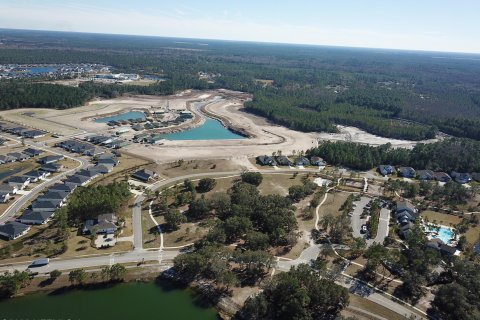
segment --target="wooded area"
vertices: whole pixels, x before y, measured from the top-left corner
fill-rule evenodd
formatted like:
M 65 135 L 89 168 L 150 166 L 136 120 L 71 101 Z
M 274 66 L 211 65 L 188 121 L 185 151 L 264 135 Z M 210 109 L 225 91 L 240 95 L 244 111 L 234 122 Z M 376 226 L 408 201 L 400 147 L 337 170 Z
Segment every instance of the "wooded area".
M 417 170 L 422 170 L 427 169 L 435 171 L 443 171 L 449 173 L 452 171 L 465 172 L 480 172 L 480 142 L 474 140 L 457 138 L 453 138 L 429 144 L 417 144 L 412 150 L 401 148 L 394 148 L 389 144 L 382 145 L 377 147 L 350 142 L 324 142 L 317 148 L 310 149 L 307 153 L 310 156 L 319 156 L 329 163 L 335 165 L 346 166 L 353 169 L 364 170 L 369 170 L 381 164 L 388 164 L 396 166 L 410 166 Z
M 209 40 L 207 49 L 194 42 L 165 38 L 83 34 L 12 30 L 1 30 L 4 47 L 0 51 L 0 63 L 97 63 L 114 66 L 116 72 L 129 72 L 159 76 L 168 80 L 151 86 L 140 86 L 86 83 L 77 88 L 58 88 L 43 84 L 27 84 L 23 82 L 1 83 L 0 109 L 23 107 L 39 107 L 66 108 L 80 105 L 95 96 L 112 97 L 125 93 L 142 94 L 170 94 L 183 89 L 225 88 L 253 93 L 254 99 L 245 106 L 247 110 L 266 117 L 275 122 L 301 131 L 336 131 L 335 124 L 352 125 L 381 136 L 417 140 L 431 138 L 437 130 L 456 136 L 480 139 L 480 96 L 475 85 L 480 82 L 480 64 L 466 55 L 444 54 L 444 59 L 435 59 L 430 53 L 321 47 L 228 42 Z M 209 81 L 199 80 L 198 72 L 217 74 Z M 259 79 L 269 80 L 269 84 L 262 83 Z

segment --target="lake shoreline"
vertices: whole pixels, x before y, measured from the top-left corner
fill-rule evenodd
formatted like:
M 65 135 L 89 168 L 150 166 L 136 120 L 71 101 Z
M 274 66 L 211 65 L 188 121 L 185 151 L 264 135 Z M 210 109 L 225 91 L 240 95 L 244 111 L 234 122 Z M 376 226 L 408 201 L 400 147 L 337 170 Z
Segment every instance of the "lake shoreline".
M 186 290 L 193 300 L 197 302 L 201 301 L 202 307 L 214 308 L 218 319 L 230 319 L 235 313 L 228 309 L 225 304 L 222 305 L 221 300 L 217 300 L 212 291 L 196 282 L 186 282 L 179 278 L 173 277 L 165 273 L 144 268 L 139 268 L 135 270 L 130 269 L 127 273 L 124 280 L 120 281 L 102 281 L 98 276 L 95 280 L 88 276 L 84 284 L 80 285 L 72 285 L 68 280 L 68 274 L 64 274 L 52 281 L 48 276 L 41 276 L 34 278 L 28 286 L 20 289 L 18 293 L 11 297 L 7 298 L 1 298 L 0 303 L 32 296 L 39 294 L 43 294 L 49 296 L 65 295 L 77 291 L 86 291 L 109 290 L 119 285 L 133 283 L 153 284 L 157 286 L 171 290 L 175 289 L 182 290 Z

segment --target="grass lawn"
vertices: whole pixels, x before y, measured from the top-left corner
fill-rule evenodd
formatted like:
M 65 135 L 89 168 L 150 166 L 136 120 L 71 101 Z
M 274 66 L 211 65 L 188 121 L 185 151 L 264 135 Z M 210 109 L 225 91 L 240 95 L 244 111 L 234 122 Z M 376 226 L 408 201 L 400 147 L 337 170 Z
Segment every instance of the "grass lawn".
M 82 255 L 103 254 L 112 253 L 116 252 L 129 251 L 133 249 L 133 244 L 130 242 L 117 242 L 115 246 L 107 248 L 98 249 L 91 246 L 89 237 L 78 235 L 75 231 L 67 241 L 68 249 L 64 254 L 59 255 L 59 258 L 63 258 L 76 257 Z
M 217 159 L 213 160 L 192 160 L 180 162 L 180 163 L 177 162 L 155 165 L 154 170 L 163 176 L 170 178 L 175 177 L 182 176 L 187 174 L 196 173 L 214 172 L 216 171 L 220 172 L 225 171 L 233 171 L 238 170 L 238 167 L 239 166 L 228 160 Z
M 448 226 L 455 225 L 461 222 L 462 218 L 461 217 L 449 214 L 437 212 L 429 210 L 426 210 L 421 212 L 421 217 L 425 220 L 427 220 L 432 223 L 433 223 L 435 220 L 437 224 Z
M 198 224 L 187 222 L 189 223 L 182 224 L 178 230 L 166 232 L 164 234 L 164 247 L 174 247 L 183 246 L 194 242 L 200 239 L 209 231 L 205 228 L 199 227 Z M 158 217 L 156 218 L 159 223 L 163 223 L 163 217 Z
M 291 174 L 279 174 L 274 173 L 270 174 L 263 174 L 263 180 L 258 189 L 262 195 L 277 194 L 287 196 L 289 187 L 302 184 L 301 177 L 305 175 L 300 173 L 295 177 L 292 176 L 298 171 L 292 170 Z
M 339 216 L 341 215 L 340 208 L 344 203 L 348 197 L 350 193 L 340 192 L 335 192 L 331 193 L 328 193 L 327 198 L 323 205 L 320 207 L 319 212 L 319 216 L 321 217 L 327 214 L 331 214 L 334 216 Z
M 351 306 L 366 310 L 381 317 L 391 320 L 402 320 L 406 318 L 398 313 L 393 312 L 389 309 L 385 307 L 360 296 L 352 294 L 349 294 L 350 298 L 350 302 L 349 306 Z M 342 316 L 349 316 L 356 317 L 360 319 L 371 319 L 371 317 L 362 316 L 361 314 L 356 313 L 352 310 L 347 308 L 346 310 L 342 312 Z
M 473 245 L 474 244 L 480 239 L 480 226 L 475 226 L 477 227 L 470 227 L 468 231 L 465 234 L 466 238 L 469 243 Z
M 160 236 L 156 233 L 157 229 L 155 224 L 154 223 L 151 219 L 149 214 L 148 211 L 143 211 L 142 209 L 142 229 L 143 247 L 146 248 L 156 248 L 160 247 Z

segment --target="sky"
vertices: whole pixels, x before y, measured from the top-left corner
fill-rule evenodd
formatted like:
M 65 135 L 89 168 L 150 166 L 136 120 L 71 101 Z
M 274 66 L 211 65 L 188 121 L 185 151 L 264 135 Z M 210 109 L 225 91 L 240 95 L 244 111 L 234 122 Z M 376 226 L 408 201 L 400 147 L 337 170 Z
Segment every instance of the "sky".
M 176 37 L 308 44 L 359 47 L 458 52 L 480 53 L 480 0 L 284 0 L 134 0 L 72 0 L 0 0 L 0 28 L 47 30 L 161 36 Z

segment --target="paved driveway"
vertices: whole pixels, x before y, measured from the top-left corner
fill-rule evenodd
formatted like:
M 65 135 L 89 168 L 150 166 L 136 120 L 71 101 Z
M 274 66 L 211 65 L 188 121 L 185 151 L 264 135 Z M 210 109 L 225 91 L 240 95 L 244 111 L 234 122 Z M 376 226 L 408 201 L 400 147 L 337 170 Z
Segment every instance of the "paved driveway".
M 361 197 L 359 201 L 355 201 L 356 206 L 353 211 L 353 214 L 351 218 L 351 226 L 353 230 L 353 236 L 356 237 L 365 237 L 363 236 L 365 235 L 360 233 L 360 229 L 363 224 L 365 224 L 366 220 L 361 218 L 361 215 L 363 211 L 365 206 L 368 204 L 371 199 L 368 197 Z
M 366 219 L 360 218 L 365 206 L 366 206 L 371 199 L 367 197 L 361 197 L 360 201 L 354 201 L 358 205 L 354 209 L 353 214 L 351 218 L 351 226 L 353 230 L 353 237 L 364 237 L 364 234 L 361 234 L 360 231 L 361 226 L 366 223 Z M 378 229 L 376 237 L 373 239 L 367 239 L 367 247 L 374 243 L 378 243 L 382 244 L 389 231 L 390 210 L 385 208 L 381 208 L 380 212 L 380 216 Z

